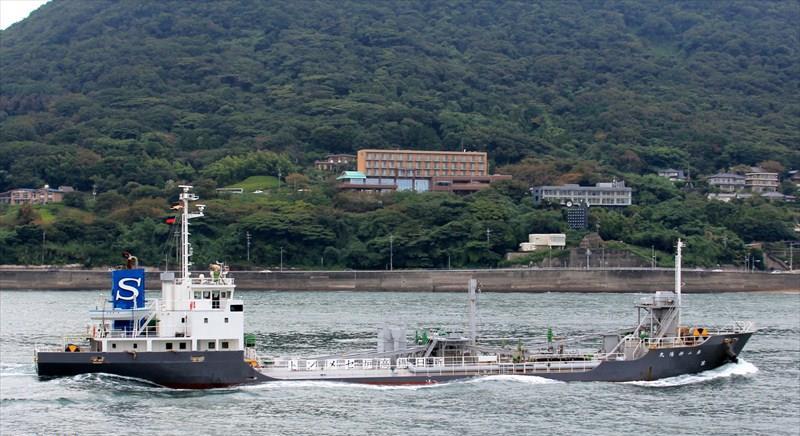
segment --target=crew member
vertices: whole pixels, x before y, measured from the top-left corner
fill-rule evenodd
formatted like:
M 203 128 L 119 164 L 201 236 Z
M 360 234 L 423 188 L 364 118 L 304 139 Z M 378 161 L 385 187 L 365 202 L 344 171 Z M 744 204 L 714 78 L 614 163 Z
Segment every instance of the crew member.
M 126 250 L 122 254 L 123 258 L 127 259 L 126 260 L 126 268 L 129 269 L 133 269 L 138 267 L 138 258 L 130 253 L 130 252 Z

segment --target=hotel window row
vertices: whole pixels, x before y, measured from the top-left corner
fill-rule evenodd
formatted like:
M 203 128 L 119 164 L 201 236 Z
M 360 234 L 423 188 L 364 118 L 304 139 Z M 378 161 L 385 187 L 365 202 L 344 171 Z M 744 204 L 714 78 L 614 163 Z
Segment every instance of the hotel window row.
M 425 178 L 443 176 L 483 176 L 483 171 L 471 170 L 450 170 L 446 171 L 442 170 L 416 170 L 394 169 L 376 169 L 368 168 L 364 175 L 371 176 L 384 176 L 407 177 L 423 177 Z
M 404 153 L 400 154 L 384 153 L 366 153 L 366 160 L 399 161 L 454 162 L 473 162 L 484 163 L 484 157 L 479 155 L 467 155 L 445 154 L 428 154 Z
M 368 161 L 364 164 L 367 169 L 378 168 L 416 169 L 429 169 L 476 170 L 474 169 L 483 170 L 485 166 L 481 163 L 477 164 L 473 162 L 467 163 L 433 163 L 429 161 L 425 162 L 415 161 L 417 162 L 399 162 L 396 164 L 391 161 Z

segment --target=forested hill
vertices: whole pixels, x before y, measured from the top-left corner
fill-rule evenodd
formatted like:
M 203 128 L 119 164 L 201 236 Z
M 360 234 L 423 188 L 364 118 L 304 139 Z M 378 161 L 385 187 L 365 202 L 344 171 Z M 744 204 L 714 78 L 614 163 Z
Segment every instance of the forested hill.
M 799 5 L 797 1 L 549 1 L 545 2 L 457 1 L 294 0 L 290 1 L 113 1 L 53 0 L 19 23 L 0 33 L 0 192 L 8 187 L 68 184 L 87 190 L 95 183 L 102 191 L 133 182 L 158 186 L 168 179 L 197 179 L 208 164 L 222 157 L 260 149 L 286 153 L 301 166 L 328 152 L 350 152 L 363 147 L 486 150 L 497 165 L 515 163 L 528 156 L 591 159 L 621 171 L 645 173 L 661 167 L 681 167 L 705 174 L 730 165 L 776 160 L 788 168 L 800 167 L 800 102 Z

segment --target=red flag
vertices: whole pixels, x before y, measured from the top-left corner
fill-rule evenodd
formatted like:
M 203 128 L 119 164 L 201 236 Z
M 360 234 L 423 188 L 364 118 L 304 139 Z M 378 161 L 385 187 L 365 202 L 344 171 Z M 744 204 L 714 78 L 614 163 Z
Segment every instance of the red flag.
M 171 225 L 175 224 L 176 220 L 176 217 L 174 216 L 169 216 L 171 217 L 166 217 L 164 220 L 165 223 Z

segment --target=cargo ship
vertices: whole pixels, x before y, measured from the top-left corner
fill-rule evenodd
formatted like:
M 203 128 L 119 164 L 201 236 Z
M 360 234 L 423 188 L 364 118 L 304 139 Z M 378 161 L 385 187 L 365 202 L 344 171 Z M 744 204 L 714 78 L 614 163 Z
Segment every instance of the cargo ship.
M 190 220 L 203 217 L 205 205 L 192 206 L 199 199 L 186 184 L 180 195 L 180 277 L 172 272 L 161 273 L 161 299 L 145 299 L 144 270 L 136 268 L 112 271 L 111 298 L 101 300 L 91 312 L 86 331 L 64 337 L 60 346 L 36 346 L 35 358 L 38 375 L 45 378 L 92 373 L 105 373 L 141 379 L 170 388 L 201 389 L 277 381 L 329 381 L 389 385 L 439 383 L 491 375 L 532 376 L 564 381 L 603 381 L 610 382 L 647 381 L 710 370 L 736 360 L 755 329 L 751 322 L 736 322 L 728 327 L 715 328 L 683 323 L 681 316 L 681 261 L 683 241 L 677 240 L 674 290 L 658 292 L 635 303 L 637 323 L 615 331 L 563 339 L 548 332 L 539 343 L 505 340 L 516 346 L 501 346 L 480 338 L 476 323 L 480 288 L 476 280 L 467 282 L 468 332 L 452 333 L 428 329 L 416 331 L 413 337 L 403 327 L 385 327 L 378 329 L 376 349 L 337 355 L 308 357 L 260 355 L 253 336 L 244 334 L 244 301 L 235 296 L 235 282 L 222 264 L 211 265 L 208 274 L 191 274 Z

